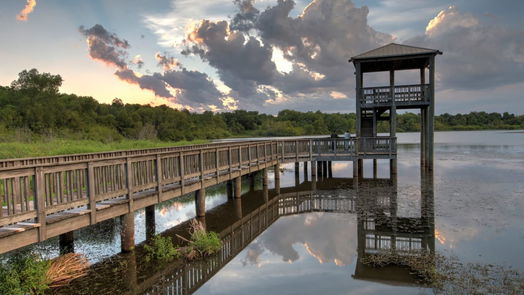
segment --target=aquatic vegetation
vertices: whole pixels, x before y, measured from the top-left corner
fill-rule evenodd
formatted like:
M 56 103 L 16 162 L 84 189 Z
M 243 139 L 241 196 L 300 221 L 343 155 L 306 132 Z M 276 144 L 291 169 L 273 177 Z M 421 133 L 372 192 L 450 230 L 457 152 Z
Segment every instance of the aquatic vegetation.
M 64 255 L 51 260 L 45 260 L 34 254 L 30 253 L 21 253 L 11 257 L 6 261 L 0 265 L 0 294 L 24 295 L 28 294 L 37 295 L 44 294 L 48 289 L 63 286 L 68 284 L 73 280 L 85 276 L 88 270 L 89 264 L 84 255 L 72 253 Z
M 188 246 L 183 249 L 184 254 L 187 259 L 190 260 L 211 255 L 216 253 L 220 250 L 222 246 L 222 242 L 218 234 L 214 232 L 207 232 L 203 224 L 199 222 L 195 219 L 192 219 L 189 231 L 190 233 L 190 238 L 189 240 L 185 238 L 178 235 L 176 236 L 188 243 Z
M 424 285 L 432 288 L 436 294 L 524 294 L 524 275 L 515 270 L 498 265 L 475 263 L 463 263 L 456 257 L 450 257 L 437 253 L 431 253 L 419 251 L 411 251 L 407 256 L 405 253 L 401 255 L 392 251 L 377 254 L 367 255 L 362 259 L 362 263 L 379 268 L 388 265 L 397 265 L 407 267 L 420 281 Z
M 177 247 L 175 247 L 170 237 L 164 237 L 160 235 L 157 235 L 152 238 L 151 244 L 145 244 L 144 248 L 146 252 L 146 261 L 156 260 L 163 261 L 168 261 L 180 257 L 181 253 Z

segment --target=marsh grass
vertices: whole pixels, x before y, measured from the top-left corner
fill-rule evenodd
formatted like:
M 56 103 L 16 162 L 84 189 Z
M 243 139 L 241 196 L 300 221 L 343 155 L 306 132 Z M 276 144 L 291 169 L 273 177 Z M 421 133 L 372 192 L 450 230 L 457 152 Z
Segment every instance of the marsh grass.
M 146 253 L 146 261 L 150 261 L 154 260 L 163 261 L 163 262 L 172 260 L 180 257 L 181 253 L 177 247 L 175 247 L 170 237 L 164 237 L 160 235 L 155 235 L 149 244 L 144 245 L 144 249 Z
M 20 141 L 0 142 L 0 159 L 23 158 L 29 157 L 50 156 L 71 154 L 84 153 L 88 153 L 123 150 L 142 149 L 178 146 L 196 144 L 201 144 L 209 142 L 208 140 L 181 141 L 173 142 L 169 142 L 149 140 L 124 140 L 105 143 L 100 141 L 88 140 L 77 140 L 61 139 L 41 140 L 31 141 Z
M 407 254 L 400 255 L 392 251 L 382 253 L 366 255 L 362 260 L 363 264 L 378 268 L 388 265 L 396 265 L 408 268 L 412 274 L 416 277 L 423 286 L 433 288 L 435 294 L 524 294 L 524 275 L 513 269 L 498 265 L 475 263 L 463 263 L 458 258 L 453 256 L 449 257 L 438 253 L 431 253 L 419 251 L 412 251 Z

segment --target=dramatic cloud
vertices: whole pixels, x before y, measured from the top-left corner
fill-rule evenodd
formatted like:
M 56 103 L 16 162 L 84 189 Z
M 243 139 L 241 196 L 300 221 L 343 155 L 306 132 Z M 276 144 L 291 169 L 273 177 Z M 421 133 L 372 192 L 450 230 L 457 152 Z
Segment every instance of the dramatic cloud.
M 269 102 L 274 103 L 292 100 L 303 95 L 320 98 L 337 99 L 348 99 L 354 88 L 353 68 L 346 62 L 351 56 L 392 41 L 392 36 L 374 31 L 367 23 L 368 7 L 357 8 L 350 0 L 313 0 L 298 17 L 292 17 L 291 13 L 295 6 L 295 2 L 291 0 L 280 0 L 274 5 L 260 12 L 250 0 L 235 0 L 238 11 L 229 21 L 218 21 L 202 20 L 187 36 L 187 48 L 181 53 L 197 55 L 216 69 L 221 79 L 240 99 L 241 106 L 260 106 Z M 276 64 L 283 60 L 290 64 L 287 72 L 280 71 Z M 280 94 L 286 99 L 277 99 Z
M 126 58 L 129 45 L 128 41 L 121 39 L 117 36 L 108 32 L 104 27 L 99 24 L 97 24 L 87 30 L 82 26 L 80 26 L 79 30 L 83 35 L 87 37 L 87 42 L 90 56 L 94 59 L 102 62 L 109 66 L 115 66 L 121 69 L 127 68 L 127 63 Z
M 156 96 L 164 98 L 173 103 L 200 110 L 212 109 L 216 110 L 221 108 L 216 105 L 220 105 L 227 109 L 234 107 L 235 100 L 224 96 L 216 87 L 207 74 L 196 71 L 187 70 L 177 61 L 173 58 L 158 53 L 154 56 L 165 71 L 162 73 L 156 73 L 143 75 L 134 71 L 129 68 L 130 63 L 136 65 L 141 68 L 144 63 L 140 55 L 136 55 L 131 61 L 127 60 L 129 45 L 127 41 L 119 38 L 116 34 L 110 33 L 102 26 L 98 24 L 88 29 L 80 26 L 79 31 L 87 38 L 89 54 L 93 59 L 97 60 L 117 69 L 115 75 L 121 80 L 131 84 L 137 85 L 142 89 L 152 91 Z M 180 68 L 173 71 L 174 67 Z
M 485 19 L 488 16 L 479 17 L 466 13 L 461 13 L 456 7 L 452 6 L 440 12 L 428 24 L 424 35 L 410 39 L 405 43 L 438 49 L 444 52 L 443 56 L 438 58 L 437 67 L 437 79 L 441 84 L 439 88 L 461 90 L 474 90 L 491 88 L 521 82 L 524 74 L 524 29 L 520 27 L 512 28 L 500 25 L 494 25 Z
M 37 5 L 36 0 L 27 0 L 27 2 L 25 6 L 20 12 L 17 16 L 17 20 L 23 21 L 27 21 L 28 19 L 28 15 L 33 11 L 35 6 Z

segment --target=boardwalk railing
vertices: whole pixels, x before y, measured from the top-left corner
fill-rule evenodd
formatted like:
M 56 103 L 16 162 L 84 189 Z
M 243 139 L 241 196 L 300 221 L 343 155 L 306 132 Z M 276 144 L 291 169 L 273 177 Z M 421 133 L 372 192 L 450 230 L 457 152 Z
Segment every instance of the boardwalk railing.
M 199 145 L 183 147 L 166 148 L 48 157 L 8 160 L 0 161 L 0 240 L 5 237 L 35 229 L 39 234 L 25 235 L 17 244 L 24 245 L 44 240 L 54 236 L 111 218 L 203 188 L 282 162 L 308 161 L 317 159 L 348 160 L 366 157 L 395 157 L 396 153 L 395 138 L 384 137 L 369 138 L 333 139 L 327 138 L 272 141 L 256 141 Z M 0 243 L 0 253 L 14 249 L 19 246 Z M 58 227 L 57 223 L 66 219 L 80 216 L 84 217 Z M 113 210 L 104 210 L 114 206 Z M 52 224 L 47 231 L 46 226 Z
M 361 107 L 382 106 L 389 106 L 392 102 L 393 97 L 396 105 L 408 105 L 425 103 L 429 102 L 428 96 L 429 92 L 429 84 L 417 84 L 415 85 L 404 85 L 394 86 L 392 89 L 390 86 L 362 88 L 361 103 Z

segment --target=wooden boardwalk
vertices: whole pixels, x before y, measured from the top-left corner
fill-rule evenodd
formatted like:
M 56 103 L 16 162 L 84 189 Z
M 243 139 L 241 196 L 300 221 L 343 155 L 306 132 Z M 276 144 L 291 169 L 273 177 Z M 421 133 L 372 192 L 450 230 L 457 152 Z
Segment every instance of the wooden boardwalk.
M 288 140 L 272 140 L 209 144 L 177 147 L 35 158 L 0 160 L 0 199 L 2 206 L 0 213 L 0 254 L 76 230 L 102 221 L 120 216 L 131 216 L 134 211 L 190 193 L 197 192 L 197 198 L 204 202 L 205 188 L 234 180 L 236 195 L 240 198 L 240 177 L 255 172 L 283 163 L 306 161 L 355 161 L 365 159 L 396 159 L 396 137 L 366 137 L 368 138 L 335 139 L 323 138 Z

